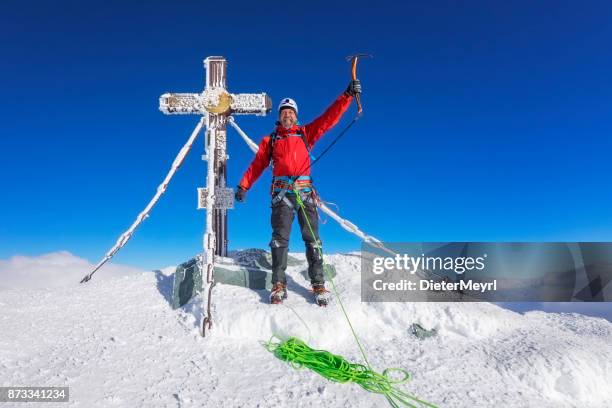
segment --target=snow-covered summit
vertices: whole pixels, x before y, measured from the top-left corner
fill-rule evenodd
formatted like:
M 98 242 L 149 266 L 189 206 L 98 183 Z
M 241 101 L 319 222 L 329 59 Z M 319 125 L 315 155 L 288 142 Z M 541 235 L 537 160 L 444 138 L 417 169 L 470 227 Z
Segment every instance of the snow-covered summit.
M 386 407 L 385 399 L 353 385 L 332 383 L 308 370 L 296 371 L 260 346 L 273 334 L 298 336 L 316 348 L 323 348 L 357 363 L 361 358 L 336 300 L 324 309 L 313 304 L 301 266 L 289 267 L 289 298 L 284 306 L 269 306 L 266 292 L 219 284 L 215 288 L 212 336 L 203 339 L 198 335 L 200 301 L 196 299 L 180 310 L 171 310 L 172 277 L 165 272 L 130 271 L 126 275 L 101 278 L 107 271 L 83 286 L 75 279 L 55 287 L 0 290 L 0 385 L 69 386 L 71 402 L 62 406 L 110 407 L 115 406 L 181 406 L 266 407 L 271 406 Z M 326 256 L 339 273 L 335 281 L 374 369 L 401 367 L 411 372 L 415 378 L 401 388 L 441 407 L 488 407 L 496 405 L 523 407 L 605 407 L 612 399 L 612 324 L 606 320 L 575 315 L 534 312 L 521 315 L 487 303 L 361 303 L 360 298 L 360 258 L 355 254 Z M 420 341 L 410 333 L 411 323 L 437 329 L 437 335 Z M 39 263 L 42 273 L 58 262 L 61 256 Z M 20 258 L 15 264 L 33 265 Z

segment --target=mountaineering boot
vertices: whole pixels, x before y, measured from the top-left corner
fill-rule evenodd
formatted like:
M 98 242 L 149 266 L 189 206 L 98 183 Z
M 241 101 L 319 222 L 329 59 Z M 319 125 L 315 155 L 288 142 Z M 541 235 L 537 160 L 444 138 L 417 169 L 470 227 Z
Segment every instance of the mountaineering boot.
M 328 305 L 330 299 L 329 292 L 325 288 L 324 284 L 313 284 L 312 286 L 312 290 L 315 297 L 315 302 L 320 306 L 324 307 Z
M 280 304 L 284 301 L 283 300 L 287 298 L 286 284 L 285 284 L 281 282 L 277 282 L 273 285 L 272 290 L 270 296 L 270 300 L 271 304 Z

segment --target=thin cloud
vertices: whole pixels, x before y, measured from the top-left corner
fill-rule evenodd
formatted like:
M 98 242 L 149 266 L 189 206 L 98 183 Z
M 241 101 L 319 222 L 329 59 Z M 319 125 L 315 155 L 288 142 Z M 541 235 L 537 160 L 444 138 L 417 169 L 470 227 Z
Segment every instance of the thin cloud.
M 28 256 L 16 255 L 6 260 L 0 260 L 0 289 L 39 289 L 53 287 L 77 286 L 81 278 L 95 266 L 82 258 L 78 257 L 67 251 L 60 251 L 33 257 Z M 107 264 L 102 271 L 98 272 L 94 279 L 106 279 L 147 272 L 143 270 L 123 265 Z

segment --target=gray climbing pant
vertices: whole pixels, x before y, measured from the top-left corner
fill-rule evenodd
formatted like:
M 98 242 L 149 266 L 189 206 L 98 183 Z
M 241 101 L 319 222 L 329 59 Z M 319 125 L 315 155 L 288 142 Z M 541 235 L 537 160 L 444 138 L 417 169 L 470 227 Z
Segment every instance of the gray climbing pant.
M 321 243 L 318 230 L 318 213 L 316 205 L 310 194 L 303 197 L 305 211 L 315 236 L 312 235 L 303 211 L 300 209 L 294 194 L 286 194 L 284 199 L 273 204 L 271 217 L 272 237 L 270 244 L 272 251 L 272 283 L 279 282 L 286 283 L 287 254 L 291 230 L 295 212 L 297 212 L 297 217 L 305 247 L 306 257 L 308 261 L 308 274 L 312 284 L 324 284 L 323 263 L 319 250 Z

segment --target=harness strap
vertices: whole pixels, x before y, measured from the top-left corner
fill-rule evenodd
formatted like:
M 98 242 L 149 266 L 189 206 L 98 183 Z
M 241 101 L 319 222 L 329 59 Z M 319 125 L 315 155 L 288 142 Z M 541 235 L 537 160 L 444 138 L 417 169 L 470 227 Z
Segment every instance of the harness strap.
M 289 208 L 293 210 L 294 209 L 294 205 L 291 202 L 287 197 L 285 194 L 282 199 L 282 200 Z
M 308 176 L 301 176 L 296 178 L 296 176 L 291 177 L 285 176 L 274 176 L 272 182 L 272 193 L 281 191 L 285 189 L 292 193 L 299 191 L 310 192 L 313 188 L 312 183 L 312 179 Z
M 295 207 L 287 197 L 287 193 L 291 191 L 295 194 L 300 196 L 303 201 L 308 201 L 309 198 L 302 196 L 312 192 L 313 190 L 310 176 L 275 176 L 273 179 L 273 193 L 276 180 L 282 183 L 283 187 L 279 189 L 277 194 L 273 196 L 272 205 L 275 205 L 281 201 L 285 202 L 292 210 Z M 296 181 L 303 181 L 306 185 L 302 188 L 296 184 Z
M 282 189 L 272 200 L 272 205 L 275 205 L 281 201 L 281 200 L 286 199 L 286 197 L 287 189 Z M 293 205 L 290 206 L 293 207 Z

